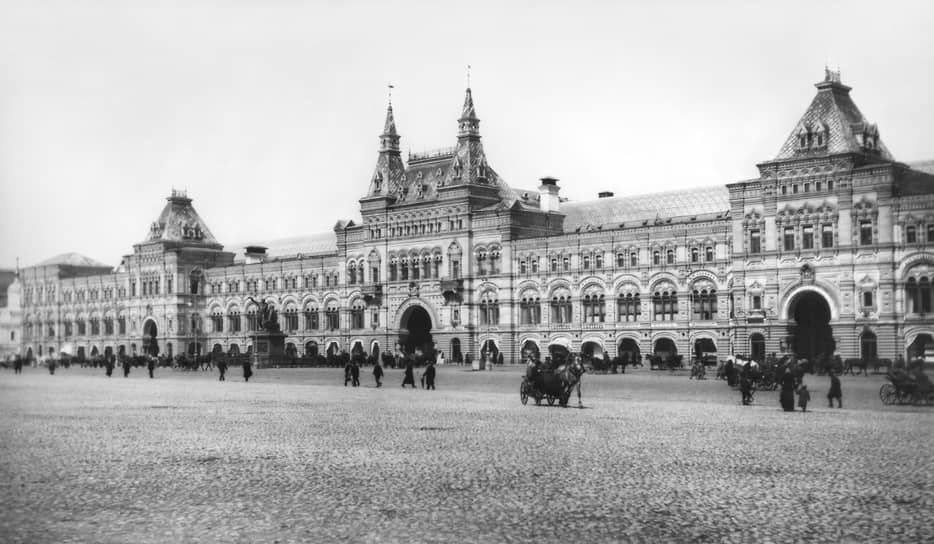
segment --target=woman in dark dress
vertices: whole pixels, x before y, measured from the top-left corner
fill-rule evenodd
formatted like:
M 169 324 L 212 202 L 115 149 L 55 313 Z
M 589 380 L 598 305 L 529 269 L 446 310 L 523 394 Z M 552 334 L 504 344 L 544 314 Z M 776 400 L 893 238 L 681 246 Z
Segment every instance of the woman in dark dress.
M 248 360 L 243 363 L 243 374 L 246 383 L 249 379 L 253 374 L 252 367 L 252 363 Z
M 780 403 L 784 411 L 795 411 L 795 401 L 796 379 L 793 371 L 787 368 L 781 379 Z
M 413 389 L 417 387 L 416 386 L 414 380 L 414 367 L 413 362 L 411 358 L 407 358 L 406 363 L 404 374 L 404 379 L 402 384 L 403 389 L 406 385 L 411 385 Z

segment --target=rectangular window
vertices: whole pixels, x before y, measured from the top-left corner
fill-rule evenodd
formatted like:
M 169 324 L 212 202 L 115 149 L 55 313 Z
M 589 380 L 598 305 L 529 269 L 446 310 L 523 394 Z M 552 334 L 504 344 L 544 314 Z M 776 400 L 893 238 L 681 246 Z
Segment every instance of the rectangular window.
M 914 226 L 908 226 L 905 231 L 906 235 L 906 243 L 914 243 L 917 241 L 916 230 Z
M 813 249 L 814 245 L 814 229 L 812 225 L 804 225 L 802 228 L 802 249 Z
M 831 191 L 834 189 L 834 182 L 831 180 L 827 182 L 827 188 L 830 192 Z
M 815 183 L 815 191 L 817 192 L 821 191 L 822 187 L 822 182 L 819 182 L 819 181 Z
M 601 254 L 596 254 L 594 260 L 594 265 L 596 270 L 602 270 L 603 268 L 603 255 Z
M 927 242 L 932 243 L 934 243 L 934 224 L 931 224 L 927 225 Z
M 808 182 L 804 183 L 804 191 L 805 193 L 810 192 L 810 183 L 806 183 Z
M 873 241 L 873 235 L 872 231 L 873 229 L 871 221 L 867 220 L 862 220 L 859 225 L 860 229 L 860 245 L 871 245 Z
M 622 252 L 617 255 L 617 268 L 621 268 L 625 267 L 625 256 Z
M 783 185 L 781 188 L 781 193 L 782 195 L 786 195 L 787 193 L 787 185 Z
M 712 247 L 707 247 L 705 251 L 705 258 L 706 262 L 712 262 L 714 259 L 714 248 Z
M 173 292 L 173 278 L 171 277 L 167 277 L 166 280 L 166 293 L 168 294 L 172 294 Z
M 864 291 L 863 293 L 862 300 L 863 304 L 862 304 L 864 308 L 869 308 L 873 306 L 873 293 L 870 291 Z
M 674 251 L 672 250 L 668 250 L 666 254 L 666 263 L 669 264 L 674 264 Z
M 460 278 L 460 262 L 456 260 L 455 260 L 451 262 L 451 264 L 452 278 L 456 279 Z
M 792 188 L 792 192 L 795 194 L 797 194 L 799 190 L 799 188 L 798 184 L 793 184 Z
M 822 248 L 832 248 L 834 239 L 833 228 L 833 224 L 822 224 Z
M 638 254 L 635 252 L 631 252 L 630 255 L 630 266 L 637 266 L 638 264 Z
M 589 270 L 590 268 L 590 256 L 584 256 L 582 262 L 582 266 L 584 270 Z
M 784 251 L 790 251 L 795 249 L 795 236 L 793 227 L 786 227 L 784 230 Z
M 531 259 L 531 272 L 534 274 L 538 273 L 538 258 L 536 257 Z
M 566 272 L 570 271 L 570 261 L 569 257 L 564 257 L 563 260 L 563 270 Z
M 756 310 L 760 310 L 761 308 L 761 296 L 759 295 L 753 295 L 752 298 L 752 309 Z
M 523 260 L 522 259 L 519 263 L 519 270 L 520 274 L 526 274 L 527 272 L 527 261 Z
M 660 265 L 660 252 L 656 251 L 654 252 L 653 253 L 653 265 Z

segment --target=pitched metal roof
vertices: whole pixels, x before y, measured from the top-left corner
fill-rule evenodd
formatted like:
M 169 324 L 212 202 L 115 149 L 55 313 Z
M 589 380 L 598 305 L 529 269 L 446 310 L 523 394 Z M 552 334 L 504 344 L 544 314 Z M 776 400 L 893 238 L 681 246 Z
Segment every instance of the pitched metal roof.
M 616 228 L 623 224 L 628 227 L 641 225 L 643 221 L 665 221 L 670 218 L 728 214 L 730 207 L 728 190 L 724 185 L 712 186 L 639 195 L 605 198 L 595 200 L 575 202 L 571 201 L 561 203 L 560 211 L 565 214 L 564 232 L 574 232 L 581 228 L 604 226 Z
M 283 258 L 294 257 L 300 254 L 304 256 L 313 256 L 333 254 L 337 251 L 337 244 L 335 232 L 326 232 L 317 234 L 250 243 L 236 244 L 229 246 L 229 250 L 236 253 L 235 261 L 243 261 L 246 247 L 251 246 L 261 246 L 267 248 L 266 253 L 267 258 Z
M 184 192 L 173 190 L 157 220 L 152 223 L 145 242 L 163 241 L 180 242 L 192 245 L 201 245 L 220 246 L 208 227 L 195 210 L 191 204 L 191 200 Z
M 111 266 L 100 262 L 83 255 L 73 252 L 68 252 L 52 257 L 41 262 L 36 265 L 40 267 L 47 266 L 65 266 L 84 267 L 111 268 Z

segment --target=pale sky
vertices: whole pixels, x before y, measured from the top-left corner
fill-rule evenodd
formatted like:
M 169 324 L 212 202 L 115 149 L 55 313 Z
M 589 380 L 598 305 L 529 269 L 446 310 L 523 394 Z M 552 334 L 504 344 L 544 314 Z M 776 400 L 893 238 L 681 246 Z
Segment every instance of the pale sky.
M 154 2 L 126 0 L 0 1 L 0 267 L 27 266 L 61 253 L 74 251 L 115 266 L 145 236 L 173 187 L 185 189 L 218 240 L 227 245 L 326 232 L 340 219 L 355 219 L 375 164 L 390 82 L 395 85 L 392 100 L 404 153 L 453 146 L 466 83 L 466 66 L 471 64 L 471 84 L 489 164 L 513 187 L 535 188 L 543 175 L 559 177 L 562 197 L 586 201 L 605 189 L 623 195 L 728 183 L 757 176 L 756 163 L 773 158 L 814 95 L 826 63 L 838 68 L 863 114 L 879 126 L 883 141 L 900 162 L 934 159 L 934 2 L 591 1 L 327 2 L 268 0 Z

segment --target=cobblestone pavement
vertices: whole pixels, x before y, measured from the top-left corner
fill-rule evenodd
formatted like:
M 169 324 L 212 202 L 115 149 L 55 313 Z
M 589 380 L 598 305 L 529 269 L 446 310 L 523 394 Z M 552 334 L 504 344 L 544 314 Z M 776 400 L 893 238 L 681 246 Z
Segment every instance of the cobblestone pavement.
M 754 406 L 740 406 L 738 393 L 719 380 L 689 381 L 685 375 L 643 370 L 620 375 L 585 375 L 584 410 L 519 404 L 520 367 L 474 374 L 457 367 L 440 368 L 437 391 L 401 390 L 402 371 L 388 369 L 384 389 L 375 389 L 368 367 L 362 372 L 363 388 L 343 387 L 343 369 L 260 370 L 249 384 L 235 368 L 227 382 L 218 382 L 214 373 L 159 371 L 152 381 L 138 368 L 126 379 L 87 369 L 59 370 L 54 377 L 39 369 L 0 373 L 0 542 L 128 542 L 929 542 L 934 541 L 934 407 L 883 407 L 877 396 L 882 377 L 843 378 L 844 410 L 825 408 L 826 378 L 808 377 L 814 412 L 783 413 L 778 407 L 777 393 L 759 392 Z

